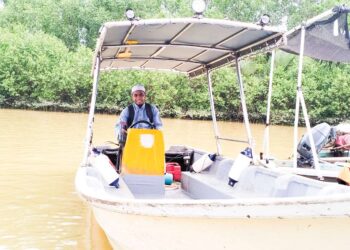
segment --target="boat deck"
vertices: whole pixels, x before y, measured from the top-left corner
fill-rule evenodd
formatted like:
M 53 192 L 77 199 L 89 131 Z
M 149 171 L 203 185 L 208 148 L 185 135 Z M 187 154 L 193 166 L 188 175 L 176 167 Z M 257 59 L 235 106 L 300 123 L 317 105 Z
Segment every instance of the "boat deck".
M 177 183 L 172 183 L 174 184 L 170 186 L 172 187 L 166 186 L 165 191 L 165 199 L 192 199 L 181 187 L 181 183 L 179 182 L 175 182 Z

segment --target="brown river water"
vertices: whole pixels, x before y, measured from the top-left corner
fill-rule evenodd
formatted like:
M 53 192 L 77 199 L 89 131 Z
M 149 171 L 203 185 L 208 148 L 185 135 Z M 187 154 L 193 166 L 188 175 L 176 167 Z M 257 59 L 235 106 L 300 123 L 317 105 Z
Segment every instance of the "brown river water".
M 15 249 L 28 249 L 32 250 L 43 249 L 109 249 L 108 243 L 103 232 L 98 226 L 86 204 L 81 201 L 74 190 L 74 179 L 75 173 L 82 159 L 83 146 L 87 122 L 87 114 L 10 110 L 0 109 L 0 215 L 0 250 Z M 163 131 L 166 145 L 187 145 L 212 152 L 216 150 L 215 143 L 213 139 L 213 129 L 211 121 L 197 121 L 173 119 L 163 119 L 164 127 Z M 270 130 L 271 143 L 270 148 L 274 156 L 283 159 L 290 157 L 292 153 L 293 137 L 293 128 L 286 126 L 272 126 Z M 109 141 L 115 141 L 114 126 L 117 117 L 112 115 L 95 115 L 94 140 L 96 145 Z M 245 139 L 245 130 L 242 123 L 218 122 L 220 136 L 238 139 Z M 222 142 L 223 154 L 234 157 L 247 145 L 240 143 Z M 252 124 L 252 130 L 258 152 L 262 150 L 262 140 L 265 126 L 260 124 Z M 299 136 L 303 133 L 304 129 L 300 129 Z

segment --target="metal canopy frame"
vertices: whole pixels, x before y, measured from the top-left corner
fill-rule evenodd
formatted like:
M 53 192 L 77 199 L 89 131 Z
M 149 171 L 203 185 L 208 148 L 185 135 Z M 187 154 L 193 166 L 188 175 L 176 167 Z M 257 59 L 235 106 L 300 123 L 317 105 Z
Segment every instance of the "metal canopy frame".
M 343 6 L 338 6 L 306 21 L 306 22 L 289 31 L 285 34 L 287 42 L 286 45 L 282 46 L 282 49 L 289 53 L 294 53 L 299 55 L 299 62 L 297 79 L 296 100 L 295 109 L 294 132 L 293 162 L 293 167 L 297 169 L 297 159 L 298 133 L 298 129 L 300 106 L 301 105 L 302 110 L 308 134 L 311 135 L 311 128 L 302 89 L 302 79 L 303 61 L 305 46 L 306 35 L 308 27 L 309 27 L 328 19 L 338 13 L 350 13 L 350 8 Z M 269 85 L 266 121 L 266 125 L 264 133 L 264 151 L 263 156 L 267 163 L 269 163 L 269 129 L 270 111 L 272 90 L 273 72 L 274 66 L 275 50 L 272 51 Z M 314 160 L 314 166 L 316 170 L 318 178 L 322 181 L 324 179 L 322 175 L 313 137 L 309 135 L 312 155 Z M 288 46 L 289 38 L 295 36 L 300 32 L 300 41 L 298 41 L 298 50 L 293 51 Z M 312 55 L 306 55 L 312 57 Z
M 101 70 L 120 69 L 150 69 L 154 67 L 148 67 L 148 63 L 151 62 L 157 65 L 158 69 L 178 72 L 186 74 L 190 77 L 195 77 L 206 73 L 206 69 L 213 69 L 224 66 L 230 63 L 234 63 L 236 58 L 240 59 L 281 45 L 284 29 L 247 23 L 226 20 L 189 18 L 179 18 L 175 19 L 161 19 L 134 21 L 108 22 L 101 27 L 100 36 L 97 42 L 95 53 L 95 58 L 101 59 Z M 124 66 L 119 65 L 123 63 L 128 64 Z M 116 62 L 121 63 L 115 66 Z M 140 48 L 146 48 L 141 51 Z M 167 66 L 165 62 L 169 62 Z
M 172 71 L 183 73 L 192 78 L 206 73 L 208 81 L 208 90 L 214 131 L 218 154 L 222 154 L 219 140 L 224 140 L 248 143 L 254 153 L 254 145 L 249 123 L 248 114 L 245 100 L 244 87 L 240 70 L 239 61 L 244 58 L 273 49 L 282 45 L 284 41 L 283 36 L 284 30 L 279 28 L 225 20 L 189 18 L 180 19 L 163 19 L 113 22 L 105 23 L 100 30 L 100 36 L 97 42 L 94 55 L 92 76 L 94 76 L 93 89 L 88 122 L 82 166 L 86 166 L 92 142 L 94 114 L 100 70 L 122 70 L 127 69 Z M 220 137 L 216 119 L 215 108 L 211 78 L 211 70 L 231 64 L 235 65 L 247 136 L 247 141 Z
M 306 30 L 304 25 L 301 28 L 301 35 L 300 48 L 299 59 L 298 76 L 297 80 L 296 103 L 295 113 L 294 132 L 294 140 L 293 163 L 293 167 L 297 169 L 297 148 L 298 126 L 299 118 L 300 104 L 301 104 L 305 122 L 307 129 L 307 133 L 309 134 L 309 138 L 310 142 L 314 165 L 319 179 L 322 180 L 324 179 L 321 173 L 318 157 L 316 150 L 314 139 L 311 132 L 311 128 L 308 115 L 306 106 L 302 90 L 302 79 L 303 61 L 305 42 L 305 34 Z
M 302 110 L 305 123 L 310 142 L 312 157 L 313 155 L 313 162 L 317 175 L 320 180 L 324 179 L 321 172 L 318 155 L 316 149 L 314 139 L 311 132 L 311 128 L 307 110 L 302 89 L 302 82 L 303 60 L 304 55 L 308 56 L 315 59 L 314 55 L 306 53 L 306 39 L 308 28 L 335 15 L 342 13 L 349 13 L 350 9 L 345 6 L 338 6 L 334 8 L 324 12 L 319 15 L 312 18 L 308 20 L 302 24 L 293 29 L 289 31 L 285 34 L 288 39 L 289 36 L 293 37 L 300 33 L 299 51 L 295 51 L 299 56 L 297 82 L 295 111 L 294 130 L 294 136 L 293 159 L 293 167 L 297 168 L 297 161 L 298 131 L 298 125 L 299 121 L 300 105 Z M 285 48 L 281 47 L 288 52 L 292 51 L 287 45 Z M 309 47 L 313 45 L 308 44 Z M 326 50 L 328 48 L 323 48 Z
M 271 56 L 270 72 L 269 76 L 268 93 L 267 106 L 266 119 L 264 132 L 263 145 L 263 157 L 261 157 L 261 158 L 265 159 L 266 163 L 269 163 L 270 153 L 269 151 L 270 147 L 270 143 L 269 145 L 270 139 L 269 140 L 270 132 L 270 114 L 272 97 L 272 93 L 273 87 L 272 89 L 274 71 L 275 55 L 275 50 L 273 50 Z

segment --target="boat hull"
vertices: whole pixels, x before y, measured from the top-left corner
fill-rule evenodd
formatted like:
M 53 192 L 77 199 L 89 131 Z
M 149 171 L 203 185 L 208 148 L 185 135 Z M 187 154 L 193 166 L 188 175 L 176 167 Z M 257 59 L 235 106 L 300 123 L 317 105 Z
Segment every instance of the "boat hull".
M 76 189 L 78 193 L 91 207 L 98 223 L 104 231 L 114 249 L 246 249 L 294 249 L 298 247 L 302 249 L 328 249 L 347 246 L 348 241 L 346 236 L 350 231 L 350 194 L 348 188 L 334 184 L 322 184 L 321 192 L 311 196 L 301 196 L 279 197 L 280 192 L 275 192 L 276 196 L 268 197 L 251 196 L 237 191 L 238 196 L 226 199 L 193 199 L 190 193 L 191 189 L 186 189 L 187 182 L 184 178 L 182 189 L 166 190 L 164 199 L 135 199 L 121 177 L 119 189 L 103 184 L 101 179 L 94 175 L 95 171 L 93 167 L 80 167 L 76 176 Z M 262 186 L 257 187 L 261 192 L 265 189 L 269 193 L 269 185 L 279 184 L 279 188 L 286 186 L 294 187 L 299 179 L 301 186 L 315 182 L 306 178 L 281 175 L 282 178 L 293 177 L 277 181 L 267 182 L 265 178 L 258 181 Z M 271 170 L 253 166 L 246 170 L 248 174 L 252 171 L 259 176 L 274 176 Z M 250 175 L 245 175 L 246 180 L 240 180 L 242 192 L 244 185 L 250 186 L 249 181 Z M 197 174 L 184 173 L 183 177 L 190 175 L 195 179 L 201 176 Z M 288 189 L 291 195 L 295 189 Z M 310 188 L 304 192 L 314 192 Z M 210 187 L 211 183 L 202 182 Z M 226 181 L 224 187 L 228 187 Z
M 318 249 L 342 249 L 348 245 L 348 238 L 343 236 L 350 234 L 350 217 L 326 218 L 289 218 L 285 219 L 279 218 L 195 218 L 160 216 L 150 216 L 118 213 L 94 206 L 93 210 L 95 217 L 100 225 L 104 230 L 111 244 L 114 249 L 243 249 L 247 250 L 252 249 Z

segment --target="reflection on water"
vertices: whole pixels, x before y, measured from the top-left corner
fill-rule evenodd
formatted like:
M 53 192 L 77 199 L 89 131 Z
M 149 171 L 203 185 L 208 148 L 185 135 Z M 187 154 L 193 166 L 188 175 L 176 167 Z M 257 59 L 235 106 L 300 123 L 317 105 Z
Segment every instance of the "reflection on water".
M 0 249 L 108 249 L 108 242 L 91 215 L 90 211 L 87 207 L 78 197 L 74 189 L 74 178 L 75 172 L 80 163 L 83 150 L 82 147 L 85 134 L 87 115 L 83 114 L 26 111 L 20 110 L 0 110 L 0 154 L 1 158 L 0 169 L 0 202 Z M 177 144 L 184 144 L 210 151 L 215 151 L 215 144 L 213 140 L 213 131 L 211 122 L 205 121 L 190 121 L 171 119 L 164 119 L 164 133 L 167 146 Z M 286 158 L 291 155 L 292 135 L 292 127 L 274 126 L 271 130 L 271 151 L 275 152 L 275 156 Z M 114 133 L 113 129 L 116 117 L 111 115 L 97 115 L 96 120 L 94 138 L 97 144 L 114 139 Z M 222 136 L 244 139 L 245 135 L 244 125 L 237 123 L 219 122 L 219 128 Z M 231 142 L 223 142 L 223 154 L 234 156 L 247 145 Z M 262 145 L 263 125 L 253 125 L 253 135 L 257 138 L 256 145 L 260 151 Z

